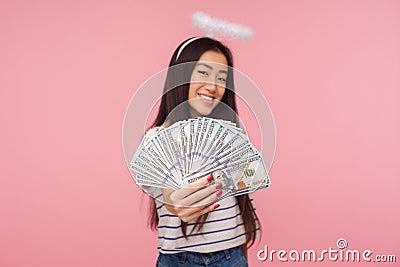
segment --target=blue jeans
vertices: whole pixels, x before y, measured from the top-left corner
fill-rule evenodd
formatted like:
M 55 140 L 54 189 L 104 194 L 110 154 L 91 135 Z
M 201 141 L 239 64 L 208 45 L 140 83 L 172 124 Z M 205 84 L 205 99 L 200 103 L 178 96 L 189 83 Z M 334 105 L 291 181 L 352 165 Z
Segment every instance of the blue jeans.
M 167 254 L 159 253 L 159 256 L 157 260 L 156 267 L 184 267 L 197 266 L 220 267 L 248 267 L 247 260 L 241 248 L 239 247 L 229 249 L 210 253 L 186 252 L 182 252 L 174 254 Z

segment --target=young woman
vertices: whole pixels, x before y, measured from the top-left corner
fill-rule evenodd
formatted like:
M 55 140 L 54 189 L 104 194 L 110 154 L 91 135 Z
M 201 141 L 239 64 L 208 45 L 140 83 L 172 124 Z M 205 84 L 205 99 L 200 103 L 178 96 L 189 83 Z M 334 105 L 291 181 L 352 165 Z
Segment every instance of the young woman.
M 153 195 L 150 212 L 150 223 L 152 228 L 158 230 L 158 244 L 159 256 L 157 260 L 157 266 L 222 266 L 247 266 L 247 247 L 253 245 L 256 237 L 260 232 L 260 225 L 253 205 L 251 196 L 247 195 L 226 198 L 215 203 L 221 194 L 221 184 L 212 184 L 212 173 L 210 176 L 204 177 L 191 184 L 186 188 L 176 190 L 152 188 L 144 191 L 151 191 Z M 233 79 L 233 64 L 232 55 L 229 49 L 217 40 L 205 37 L 195 37 L 187 40 L 178 46 L 171 59 L 158 114 L 150 130 L 146 135 L 150 135 L 159 127 L 167 127 L 177 121 L 203 116 L 238 122 Z

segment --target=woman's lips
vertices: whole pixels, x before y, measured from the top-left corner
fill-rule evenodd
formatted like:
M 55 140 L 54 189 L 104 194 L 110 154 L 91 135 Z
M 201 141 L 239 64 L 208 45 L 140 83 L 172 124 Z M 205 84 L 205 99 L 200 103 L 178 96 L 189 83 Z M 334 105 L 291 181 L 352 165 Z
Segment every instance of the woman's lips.
M 214 98 L 210 96 L 202 94 L 198 94 L 198 96 L 204 104 L 211 106 L 212 106 L 214 102 Z

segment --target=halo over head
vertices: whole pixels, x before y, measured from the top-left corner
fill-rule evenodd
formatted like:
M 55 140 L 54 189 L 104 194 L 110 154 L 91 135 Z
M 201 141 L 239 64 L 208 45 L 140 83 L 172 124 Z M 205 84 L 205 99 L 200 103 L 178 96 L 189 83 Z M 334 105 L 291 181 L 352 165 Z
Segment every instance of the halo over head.
M 203 12 L 197 12 L 192 15 L 192 22 L 193 26 L 202 30 L 207 34 L 205 35 L 212 38 L 216 35 L 222 35 L 226 37 L 229 37 L 233 39 L 244 40 L 248 40 L 253 37 L 254 33 L 251 28 L 238 24 L 211 17 L 207 14 Z
M 192 22 L 193 26 L 200 29 L 205 32 L 205 36 L 194 37 L 186 41 L 180 48 L 177 54 L 176 59 L 177 60 L 187 45 L 196 40 L 205 37 L 216 39 L 217 36 L 221 36 L 228 37 L 232 39 L 243 40 L 248 40 L 252 38 L 254 34 L 251 28 L 238 24 L 211 17 L 207 14 L 199 11 L 192 15 Z

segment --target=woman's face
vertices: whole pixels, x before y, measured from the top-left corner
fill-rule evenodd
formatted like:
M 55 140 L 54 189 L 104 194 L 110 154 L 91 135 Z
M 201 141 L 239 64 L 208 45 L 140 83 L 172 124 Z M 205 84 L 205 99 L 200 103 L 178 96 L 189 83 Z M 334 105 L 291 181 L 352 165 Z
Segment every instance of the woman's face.
M 225 92 L 228 71 L 227 60 L 225 56 L 221 53 L 213 51 L 206 51 L 201 56 L 199 60 L 196 64 L 192 73 L 188 96 L 189 104 L 191 108 L 191 117 L 196 117 L 209 115 L 222 98 Z

